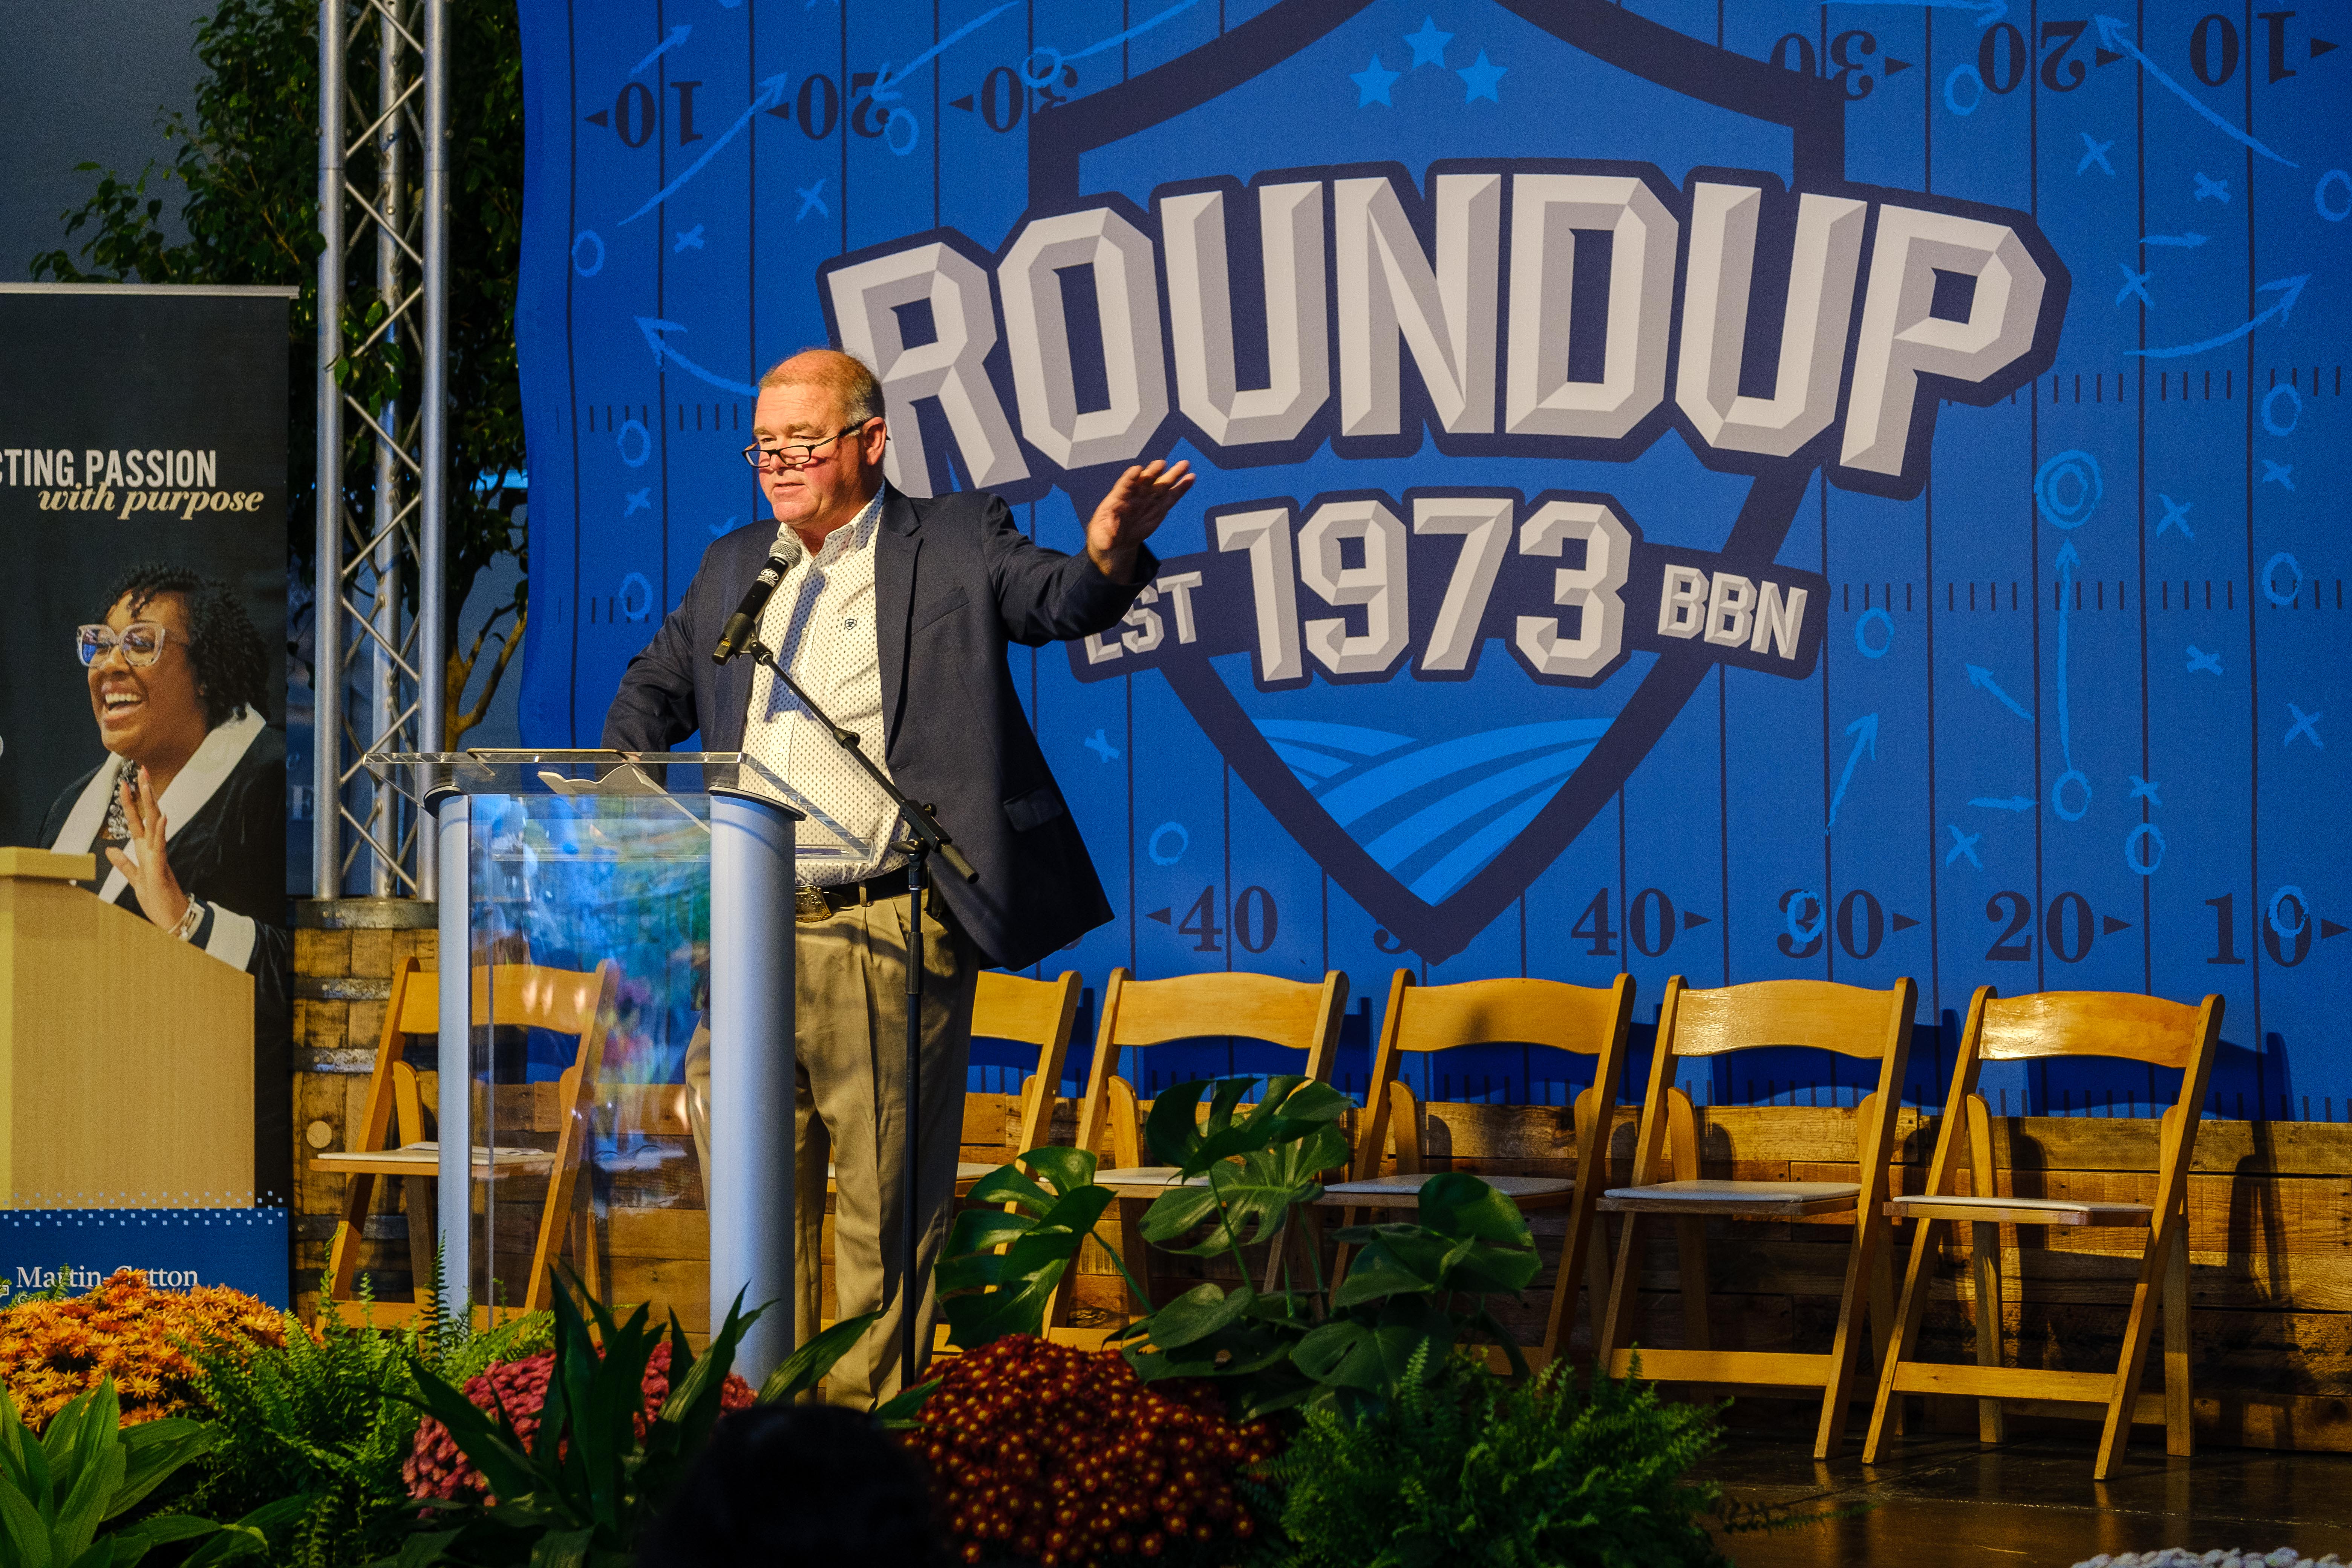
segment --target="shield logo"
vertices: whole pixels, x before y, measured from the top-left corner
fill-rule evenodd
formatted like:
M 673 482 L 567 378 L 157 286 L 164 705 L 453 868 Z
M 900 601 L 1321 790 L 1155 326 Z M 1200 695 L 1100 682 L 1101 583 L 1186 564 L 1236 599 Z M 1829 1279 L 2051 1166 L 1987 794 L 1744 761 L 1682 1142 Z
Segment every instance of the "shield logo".
M 2064 269 L 2027 223 L 2018 242 L 2040 269 L 2030 337 L 1979 378 L 1925 376 L 1895 417 L 1913 455 L 1879 472 L 1839 443 L 1866 293 L 1855 279 L 1879 195 L 1930 210 L 1980 210 L 1843 181 L 1844 96 L 1832 82 L 1721 49 L 1599 0 L 1476 0 L 1414 36 L 1393 5 L 1285 0 L 1162 67 L 1034 114 L 1029 130 L 1030 215 L 994 259 L 1000 342 L 1028 334 L 1029 376 L 998 347 L 986 363 L 1003 405 L 1021 408 L 1031 488 L 1050 475 L 1084 513 L 1132 457 L 1185 456 L 1212 475 L 1202 553 L 1173 556 L 1123 628 L 1071 647 L 1082 681 L 1158 669 L 1234 773 L 1321 868 L 1405 948 L 1437 962 L 1464 950 L 1595 819 L 1719 663 L 1799 679 L 1811 673 L 1829 595 L 1821 577 L 1777 560 L 1803 500 L 1832 467 L 1843 487 L 1913 494 L 1937 401 L 1992 402 L 2048 365 L 2065 298 Z M 1722 396 L 1779 398 L 1808 351 L 1818 419 L 1779 446 L 1703 436 L 1671 383 L 1685 331 L 1694 194 L 1705 183 L 1751 203 Z M 1166 353 L 1181 384 L 1276 390 L 1286 373 L 1299 418 L 1210 419 L 1193 396 L 1130 399 L 1126 416 L 1142 447 L 1072 436 L 1118 364 L 1154 363 Z M 1850 226 L 1845 279 L 1801 331 L 1794 248 L 1816 199 Z M 1546 419 L 1522 376 L 1549 398 L 1592 407 L 1609 387 L 1651 378 L 1624 426 Z M 1057 448 L 1036 440 L 1038 315 L 1066 370 Z M 1178 222 L 1192 238 L 1187 268 L 1216 273 L 1212 331 L 1179 309 Z M 1654 220 L 1610 228 L 1592 202 L 1545 205 L 1528 193 L 1604 185 Z M 1275 224 L 1317 257 L 1277 309 Z M 1416 266 L 1424 306 L 1418 340 L 1396 310 Z M 1461 289 L 1464 247 L 1490 262 L 1487 293 Z M 940 233 L 971 277 L 991 265 L 964 241 Z M 1023 74 L 1051 81 L 1064 63 L 1042 49 Z M 1616 335 L 1636 300 L 1647 335 Z M 1305 325 L 1295 342 L 1274 342 L 1276 317 Z M 1429 324 L 1448 310 L 1454 362 Z M 1124 307 L 1122 341 L 1099 324 Z M 1074 308 L 1069 275 L 1090 276 Z M 1160 287 L 1157 312 L 1131 306 Z

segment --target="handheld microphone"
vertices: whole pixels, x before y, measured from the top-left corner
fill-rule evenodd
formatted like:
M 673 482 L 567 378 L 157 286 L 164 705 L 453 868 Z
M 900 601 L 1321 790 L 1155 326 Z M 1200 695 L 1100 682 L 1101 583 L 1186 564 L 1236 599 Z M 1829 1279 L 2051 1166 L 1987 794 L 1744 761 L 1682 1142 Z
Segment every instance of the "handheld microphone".
M 784 529 L 772 554 L 733 613 L 726 622 L 712 654 L 714 663 L 723 666 L 738 654 L 755 635 L 765 607 L 783 578 L 805 552 L 798 538 Z

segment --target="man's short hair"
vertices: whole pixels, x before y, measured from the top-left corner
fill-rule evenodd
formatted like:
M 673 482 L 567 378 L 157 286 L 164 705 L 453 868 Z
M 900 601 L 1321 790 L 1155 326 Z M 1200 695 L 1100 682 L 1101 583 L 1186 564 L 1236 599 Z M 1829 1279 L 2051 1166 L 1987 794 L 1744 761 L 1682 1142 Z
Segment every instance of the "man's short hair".
M 832 348 L 814 347 L 803 350 L 779 362 L 762 375 L 758 384 L 761 390 L 790 384 L 819 385 L 833 394 L 843 410 L 845 420 L 862 424 L 887 413 L 881 385 L 873 370 L 857 357 Z

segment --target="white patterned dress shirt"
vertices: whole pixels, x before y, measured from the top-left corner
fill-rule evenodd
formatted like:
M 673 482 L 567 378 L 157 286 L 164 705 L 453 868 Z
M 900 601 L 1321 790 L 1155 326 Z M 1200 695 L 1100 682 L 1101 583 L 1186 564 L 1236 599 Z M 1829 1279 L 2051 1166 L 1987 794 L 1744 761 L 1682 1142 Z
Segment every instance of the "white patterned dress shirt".
M 831 532 L 814 555 L 803 556 L 771 597 L 760 625 L 760 638 L 832 721 L 859 736 L 861 750 L 887 773 L 876 611 L 876 538 L 887 486 L 851 522 Z M 889 800 L 763 664 L 754 673 L 742 747 L 803 795 L 821 818 L 803 826 L 804 840 L 821 841 L 827 820 L 878 847 L 862 858 L 800 860 L 798 881 L 804 886 L 839 886 L 903 867 L 907 858 L 888 845 L 898 837 L 898 814 Z M 778 523 L 780 540 L 790 525 Z

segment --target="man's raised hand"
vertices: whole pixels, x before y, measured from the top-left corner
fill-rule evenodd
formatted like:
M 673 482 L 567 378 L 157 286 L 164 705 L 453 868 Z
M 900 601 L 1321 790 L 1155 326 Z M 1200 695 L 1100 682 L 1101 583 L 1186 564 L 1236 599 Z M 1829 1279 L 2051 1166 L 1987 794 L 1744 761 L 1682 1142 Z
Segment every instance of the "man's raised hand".
M 1098 505 L 1087 525 L 1087 553 L 1097 568 L 1114 582 L 1126 583 L 1131 576 L 1139 548 L 1162 522 L 1174 505 L 1192 487 L 1197 476 L 1191 471 L 1188 461 L 1181 460 L 1171 466 L 1158 458 L 1149 465 L 1128 468 Z

